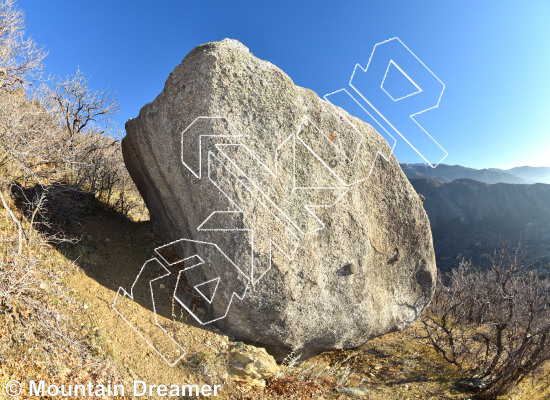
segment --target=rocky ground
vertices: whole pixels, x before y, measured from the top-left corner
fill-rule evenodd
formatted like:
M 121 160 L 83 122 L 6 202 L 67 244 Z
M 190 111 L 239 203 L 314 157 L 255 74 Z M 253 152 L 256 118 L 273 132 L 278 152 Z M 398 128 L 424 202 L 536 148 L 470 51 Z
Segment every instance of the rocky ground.
M 153 249 L 160 243 L 151 232 L 149 222 L 131 222 L 109 213 L 100 213 L 89 218 L 82 230 L 82 239 L 80 243 L 59 249 L 67 258 L 76 259 L 77 267 L 73 268 L 65 280 L 77 300 L 78 306 L 69 312 L 75 322 L 92 337 L 94 342 L 121 370 L 128 381 L 139 379 L 151 384 L 194 383 L 222 384 L 220 398 L 235 399 L 345 399 L 350 398 L 387 399 L 469 399 L 471 394 L 454 388 L 453 384 L 460 372 L 442 360 L 430 349 L 415 341 L 413 337 L 413 328 L 376 339 L 357 349 L 324 353 L 302 363 L 289 355 L 285 365 L 277 366 L 267 354 L 253 347 L 239 345 L 218 331 L 202 329 L 183 315 L 159 316 L 160 323 L 171 328 L 185 346 L 187 355 L 172 368 L 113 310 L 112 306 L 118 286 L 129 287 L 144 261 L 151 257 Z M 154 312 L 137 304 L 133 308 L 135 319 L 154 330 Z

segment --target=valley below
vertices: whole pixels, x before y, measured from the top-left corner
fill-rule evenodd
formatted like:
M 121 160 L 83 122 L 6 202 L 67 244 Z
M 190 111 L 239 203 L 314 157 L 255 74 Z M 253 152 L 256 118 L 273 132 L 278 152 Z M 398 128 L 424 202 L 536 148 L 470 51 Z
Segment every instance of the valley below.
M 471 260 L 475 265 L 487 266 L 495 250 L 503 241 L 512 247 L 521 246 L 534 264 L 547 265 L 550 261 L 550 184 L 489 184 L 468 179 L 458 179 L 447 183 L 443 183 L 427 178 L 409 180 L 415 188 L 425 199 L 424 206 L 430 219 L 438 267 L 443 272 L 459 264 L 462 259 Z

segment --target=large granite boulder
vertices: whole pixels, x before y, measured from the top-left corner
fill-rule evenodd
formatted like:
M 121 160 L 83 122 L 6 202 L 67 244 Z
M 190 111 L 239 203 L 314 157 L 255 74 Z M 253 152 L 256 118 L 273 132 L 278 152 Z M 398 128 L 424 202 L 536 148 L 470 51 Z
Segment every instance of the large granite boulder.
M 279 358 L 293 351 L 306 357 L 326 350 L 356 347 L 377 336 L 408 327 L 430 302 L 435 281 L 436 267 L 429 221 L 418 197 L 394 157 L 380 157 L 392 154 L 388 143 L 370 126 L 324 100 L 310 90 L 296 86 L 284 72 L 272 64 L 254 57 L 239 41 L 227 40 L 201 45 L 191 51 L 167 79 L 163 93 L 142 108 L 137 118 L 128 120 L 122 146 L 125 163 L 149 209 L 154 231 L 167 241 L 180 258 L 176 260 L 163 256 L 165 248 L 160 249 L 158 258 L 171 272 L 174 297 L 200 324 L 213 325 L 240 340 L 260 343 Z

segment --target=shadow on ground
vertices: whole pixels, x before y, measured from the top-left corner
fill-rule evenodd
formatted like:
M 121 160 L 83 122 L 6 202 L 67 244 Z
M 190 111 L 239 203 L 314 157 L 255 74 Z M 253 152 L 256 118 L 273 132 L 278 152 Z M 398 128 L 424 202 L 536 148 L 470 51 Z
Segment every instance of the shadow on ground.
M 166 243 L 152 232 L 150 221 L 135 222 L 96 199 L 92 194 L 66 185 L 60 185 L 43 188 L 24 188 L 15 185 L 11 191 L 16 205 L 28 219 L 35 222 L 35 227 L 51 238 L 51 243 L 59 252 L 79 266 L 85 274 L 113 292 L 113 300 L 120 287 L 130 293 L 133 285 L 133 300 L 143 307 L 164 317 L 195 326 L 200 326 L 177 302 L 171 301 L 175 288 L 160 284 L 155 286 L 155 303 L 153 304 L 149 281 L 160 275 L 158 269 L 154 271 L 145 269 L 137 283 L 134 284 L 145 263 L 155 256 L 154 249 Z M 204 303 L 196 296 L 190 295 L 189 307 L 200 312 Z M 44 191 L 47 195 L 40 204 L 40 213 L 34 212 L 41 196 Z M 47 224 L 42 217 L 48 217 Z

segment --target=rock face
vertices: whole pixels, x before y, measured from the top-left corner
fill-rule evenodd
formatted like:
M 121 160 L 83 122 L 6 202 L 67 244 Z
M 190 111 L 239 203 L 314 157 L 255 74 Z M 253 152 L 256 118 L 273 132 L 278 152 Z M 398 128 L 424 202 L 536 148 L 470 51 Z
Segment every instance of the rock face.
M 417 318 L 431 299 L 436 272 L 430 225 L 420 200 L 393 157 L 380 157 L 392 153 L 387 143 L 373 128 L 320 98 L 310 90 L 295 86 L 289 76 L 272 64 L 254 57 L 242 43 L 228 39 L 196 47 L 170 75 L 161 94 L 126 124 L 127 135 L 122 142 L 124 160 L 149 209 L 154 231 L 166 240 L 183 262 L 167 260 L 157 251 L 171 273 L 175 299 L 202 324 L 212 324 L 241 340 L 259 343 L 280 358 L 292 351 L 306 357 L 326 350 L 357 347 L 372 338 L 407 327 Z M 201 299 L 206 313 L 196 314 L 189 294 Z

